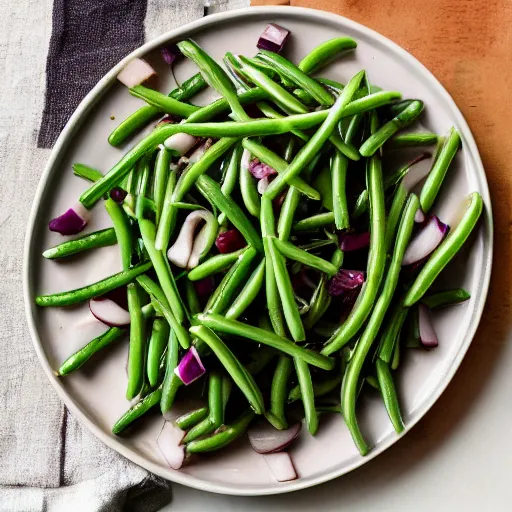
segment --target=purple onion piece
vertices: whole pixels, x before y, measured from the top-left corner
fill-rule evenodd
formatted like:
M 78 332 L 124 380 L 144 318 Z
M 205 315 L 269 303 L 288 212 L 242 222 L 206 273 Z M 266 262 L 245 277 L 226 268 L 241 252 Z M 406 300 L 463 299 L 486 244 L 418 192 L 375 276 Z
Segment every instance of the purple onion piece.
M 68 209 L 65 213 L 60 216 L 53 219 L 49 222 L 49 231 L 57 232 L 65 236 L 77 234 L 83 230 L 87 224 L 88 218 L 88 211 L 79 203 L 73 207 Z
M 237 229 L 232 229 L 220 233 L 216 239 L 215 244 L 218 249 L 220 253 L 224 254 L 234 252 L 246 246 L 247 242 L 242 235 Z
M 195 347 L 191 347 L 183 357 L 174 371 L 175 373 L 182 381 L 187 386 L 204 375 L 206 371 L 202 363 L 198 353 Z
M 264 163 L 260 162 L 260 159 L 255 158 L 250 161 L 249 166 L 249 171 L 255 179 L 260 179 L 277 174 L 277 172 L 275 169 Z
M 175 61 L 181 54 L 181 53 L 176 45 L 171 45 L 173 46 L 163 48 L 160 50 L 163 60 L 170 66 L 172 66 Z
M 419 309 L 419 331 L 420 341 L 423 347 L 429 349 L 434 348 L 438 346 L 438 340 L 437 335 L 433 326 L 431 317 L 430 310 L 426 305 L 420 303 L 418 307 Z
M 352 300 L 353 296 L 358 293 L 364 282 L 365 281 L 364 272 L 356 270 L 352 270 L 340 269 L 328 283 L 328 293 L 332 296 L 340 296 L 344 299 L 348 300 Z
M 214 289 L 214 282 L 213 277 L 209 276 L 208 277 L 192 282 L 196 292 L 199 298 L 203 299 L 210 296 Z
M 277 53 L 281 52 L 287 39 L 291 32 L 276 24 L 268 24 L 262 33 L 257 43 L 258 48 L 270 51 Z
M 110 195 L 109 193 L 111 199 L 118 204 L 122 204 L 127 195 L 127 191 L 119 187 L 115 187 L 110 191 Z
M 440 221 L 438 217 L 434 215 L 428 220 L 424 226 L 413 239 L 409 244 L 405 252 L 402 262 L 402 266 L 414 265 L 420 263 L 434 251 L 446 236 L 449 230 L 449 226 Z
M 368 247 L 370 242 L 370 232 L 357 233 L 353 233 L 341 232 L 339 236 L 340 249 L 345 252 L 356 251 Z

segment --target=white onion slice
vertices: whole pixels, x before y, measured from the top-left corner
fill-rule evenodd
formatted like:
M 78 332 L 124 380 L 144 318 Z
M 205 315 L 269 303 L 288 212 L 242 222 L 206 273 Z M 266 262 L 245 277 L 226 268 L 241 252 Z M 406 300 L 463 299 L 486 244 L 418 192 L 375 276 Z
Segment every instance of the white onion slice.
M 282 452 L 278 453 L 275 453 L 264 455 L 263 456 L 270 470 L 278 482 L 283 482 L 293 480 L 297 478 L 297 474 L 293 465 L 291 458 L 287 452 Z
M 262 195 L 264 194 L 270 183 L 269 178 L 267 177 L 265 177 L 258 180 L 257 189 L 259 194 Z
M 162 454 L 169 466 L 173 469 L 180 469 L 183 464 L 185 457 L 185 446 L 180 444 L 186 433 L 171 422 L 165 422 L 163 427 L 157 439 L 157 444 Z
M 177 156 L 182 156 L 195 146 L 200 138 L 184 133 L 176 133 L 165 140 L 164 144 L 166 148 L 172 151 L 173 154 Z
M 445 237 L 449 230 L 449 226 L 441 222 L 437 216 L 432 216 L 426 224 L 421 230 L 413 239 L 409 244 L 406 250 L 402 261 L 402 265 L 405 266 L 420 262 L 433 252 Z
M 116 76 L 118 80 L 129 88 L 134 87 L 141 84 L 156 74 L 156 71 L 144 60 L 139 58 L 135 58 L 127 64 L 123 70 Z
M 429 308 L 425 305 L 420 303 L 419 306 L 419 330 L 420 340 L 423 347 L 428 348 L 434 348 L 438 346 L 438 340 L 437 335 L 433 326 Z
M 197 162 L 212 145 L 212 141 L 213 142 L 211 138 L 209 138 L 202 144 L 198 146 L 188 158 L 188 163 L 193 163 Z
M 263 454 L 273 453 L 283 450 L 291 444 L 294 439 L 298 436 L 301 428 L 301 423 L 296 423 L 286 430 L 279 430 L 274 427 L 267 421 L 260 421 L 248 430 L 248 438 L 253 449 L 257 452 Z
M 195 210 L 187 216 L 182 226 L 179 234 L 174 244 L 168 249 L 167 256 L 170 262 L 181 268 L 186 268 L 191 257 L 194 245 L 195 232 L 199 223 L 203 221 L 207 223 L 215 219 L 214 215 L 207 210 Z M 202 248 L 198 246 L 197 250 L 201 249 L 200 253 L 204 249 L 204 245 Z M 201 239 L 200 241 L 203 243 L 207 240 Z M 197 257 L 197 263 L 199 260 Z
M 426 217 L 424 213 L 421 208 L 418 208 L 418 209 L 416 212 L 414 219 L 415 223 L 419 223 L 420 224 L 424 222 L 425 222 Z
M 130 324 L 130 316 L 129 312 L 118 305 L 117 303 L 110 299 L 91 299 L 89 302 L 89 309 L 95 318 L 105 324 L 111 327 L 120 327 Z

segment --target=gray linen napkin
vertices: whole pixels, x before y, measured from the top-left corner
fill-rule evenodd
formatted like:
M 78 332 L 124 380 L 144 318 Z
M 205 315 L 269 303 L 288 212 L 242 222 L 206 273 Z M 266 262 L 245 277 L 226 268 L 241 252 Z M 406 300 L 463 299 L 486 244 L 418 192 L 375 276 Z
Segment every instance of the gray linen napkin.
M 203 0 L 57 0 L 53 1 L 18 0 L 4 3 L 0 20 L 0 69 L 4 70 L 0 84 L 0 166 L 2 173 L 0 186 L 0 512 L 63 511 L 156 511 L 171 500 L 170 484 L 133 464 L 105 446 L 77 423 L 64 407 L 39 366 L 25 322 L 21 280 L 23 244 L 26 224 L 36 187 L 53 142 L 78 103 L 107 69 L 140 44 L 168 30 L 204 16 Z M 225 0 L 210 8 L 211 12 L 246 6 L 249 0 Z

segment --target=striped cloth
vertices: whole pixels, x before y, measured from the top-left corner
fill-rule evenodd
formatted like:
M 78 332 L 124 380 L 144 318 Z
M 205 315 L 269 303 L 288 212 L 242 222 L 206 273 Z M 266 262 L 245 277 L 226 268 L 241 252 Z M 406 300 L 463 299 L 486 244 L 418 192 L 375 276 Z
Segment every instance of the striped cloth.
M 0 202 L 0 311 L 1 339 L 0 362 L 0 512 L 65 511 L 156 511 L 171 500 L 171 485 L 128 461 L 98 441 L 69 415 L 43 373 L 36 358 L 25 321 L 21 279 L 23 246 L 26 223 L 38 181 L 51 147 L 65 123 L 82 98 L 111 66 L 145 41 L 204 15 L 204 0 L 53 0 L 18 0 L 4 3 L 0 24 L 0 69 L 4 70 L 0 84 L 0 164 L 2 171 Z M 208 12 L 216 12 L 248 5 L 249 0 L 224 0 L 216 3 Z

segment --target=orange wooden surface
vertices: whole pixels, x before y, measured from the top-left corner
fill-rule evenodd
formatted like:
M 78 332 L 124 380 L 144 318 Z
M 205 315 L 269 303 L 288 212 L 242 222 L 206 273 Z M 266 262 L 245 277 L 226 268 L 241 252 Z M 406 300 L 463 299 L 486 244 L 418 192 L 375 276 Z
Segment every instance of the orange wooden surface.
M 507 343 L 511 326 L 512 270 L 511 232 L 512 226 L 512 0 L 290 0 L 291 5 L 319 9 L 337 13 L 374 29 L 401 45 L 431 70 L 452 96 L 470 125 L 481 154 L 490 188 L 495 228 L 493 274 L 484 316 L 472 345 L 453 382 L 434 406 L 432 415 L 428 415 L 406 438 L 406 448 L 421 442 L 425 435 L 439 442 L 459 421 L 485 386 L 486 381 L 499 357 L 501 348 Z

